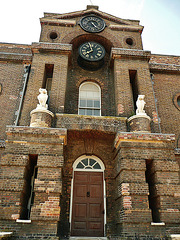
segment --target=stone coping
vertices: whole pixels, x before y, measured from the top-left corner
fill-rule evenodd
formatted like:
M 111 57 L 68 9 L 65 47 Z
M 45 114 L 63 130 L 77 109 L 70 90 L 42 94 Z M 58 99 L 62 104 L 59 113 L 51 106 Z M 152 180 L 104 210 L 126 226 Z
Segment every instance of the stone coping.
M 128 118 L 123 117 L 103 116 L 90 116 L 71 114 L 56 114 L 56 123 L 57 127 L 69 129 L 67 130 L 93 130 L 116 133 L 118 131 L 126 131 L 127 129 L 126 123 L 127 119 Z
M 128 122 L 134 119 L 141 118 L 145 118 L 149 120 L 150 122 L 151 120 L 151 118 L 146 114 L 138 114 L 133 116 L 129 118 L 128 118 L 127 122 L 128 120 Z
M 56 113 L 57 118 L 58 117 L 62 117 L 61 116 L 73 118 L 75 117 L 87 119 L 101 119 L 101 120 L 105 119 L 109 119 L 114 120 L 112 119 L 116 120 L 121 121 L 126 121 L 127 119 L 127 117 L 123 117 L 109 116 L 96 116 L 86 115 L 70 114 L 64 114 Z
M 45 113 L 51 115 L 53 118 L 54 116 L 54 114 L 50 111 L 46 109 L 43 109 L 37 108 L 35 109 L 30 112 L 30 116 L 35 113 Z
M 122 31 L 122 30 L 127 31 L 131 30 L 129 31 L 140 32 L 138 31 L 142 32 L 143 28 L 143 26 L 138 25 L 140 26 L 134 25 L 124 25 L 110 24 L 109 27 L 111 30 Z
M 76 21 L 74 20 L 60 19 L 46 18 L 42 17 L 44 18 L 40 18 L 40 22 L 42 23 L 46 23 L 50 25 L 52 24 L 53 25 L 65 26 L 72 27 L 76 25 Z
M 68 44 L 54 43 L 38 42 L 33 42 L 31 48 L 34 53 L 41 51 L 45 52 L 49 51 L 54 52 L 61 52 L 69 54 L 72 50 L 72 44 Z
M 174 71 L 178 72 L 176 71 L 180 72 L 180 65 L 173 64 L 157 63 L 150 63 L 149 65 L 151 70 L 164 71 Z
M 150 59 L 151 56 L 151 52 L 149 51 L 140 50 L 136 49 L 132 49 L 116 48 L 112 48 L 111 53 L 111 59 L 120 58 L 123 56 L 126 57 L 130 57 Z
M 50 135 L 56 136 L 61 135 L 66 135 L 67 133 L 67 129 L 63 128 L 49 128 L 37 127 L 21 126 L 17 126 L 9 125 L 7 126 L 6 127 L 6 131 L 7 135 L 10 135 L 14 133 L 19 133 L 20 135 L 23 134 L 33 134 Z
M 120 145 L 118 144 L 123 141 L 124 142 L 132 141 L 137 142 L 155 142 L 153 141 L 160 142 L 174 142 L 175 140 L 175 134 L 170 134 L 152 133 L 145 133 L 139 132 L 141 133 L 135 132 L 118 132 L 116 135 L 115 142 L 114 140 L 114 145 L 116 148 Z

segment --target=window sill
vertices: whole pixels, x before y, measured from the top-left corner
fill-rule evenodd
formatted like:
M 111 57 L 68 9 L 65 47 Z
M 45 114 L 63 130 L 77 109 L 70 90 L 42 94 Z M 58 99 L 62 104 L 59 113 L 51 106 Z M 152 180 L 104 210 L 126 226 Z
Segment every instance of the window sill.
M 31 220 L 27 220 L 17 219 L 16 222 L 19 223 L 28 223 L 26 224 L 31 223 Z
M 152 222 L 151 221 L 151 225 L 154 226 L 164 226 L 166 224 L 163 222 L 158 222 L 160 223 Z
M 12 232 L 0 232 L 0 237 L 7 237 L 12 235 L 14 233 Z

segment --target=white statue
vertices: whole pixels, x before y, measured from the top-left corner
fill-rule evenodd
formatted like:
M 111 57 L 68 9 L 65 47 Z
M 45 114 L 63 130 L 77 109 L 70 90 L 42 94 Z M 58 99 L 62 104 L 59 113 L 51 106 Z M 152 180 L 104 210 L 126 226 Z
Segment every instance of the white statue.
M 146 104 L 144 100 L 145 95 L 138 95 L 138 98 L 136 102 L 137 109 L 136 110 L 136 115 L 146 115 L 144 108 L 145 104 Z
M 39 104 L 37 104 L 37 108 L 35 109 L 43 109 L 44 110 L 48 108 L 48 105 L 46 103 L 48 98 L 47 91 L 46 89 L 40 88 L 39 91 L 40 93 L 37 98 L 38 98 L 39 102 Z

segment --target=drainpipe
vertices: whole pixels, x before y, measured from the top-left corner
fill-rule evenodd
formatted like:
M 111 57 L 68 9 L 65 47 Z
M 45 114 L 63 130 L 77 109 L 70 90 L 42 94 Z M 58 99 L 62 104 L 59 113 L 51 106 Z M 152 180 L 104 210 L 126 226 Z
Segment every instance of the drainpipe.
M 19 125 L 18 124 L 21 112 L 24 98 L 25 93 L 28 80 L 31 67 L 30 63 L 29 65 L 26 65 L 24 69 L 25 74 L 24 75 L 24 83 L 22 92 L 20 92 L 20 96 L 21 95 L 19 107 L 15 114 L 16 115 L 15 126 Z
M 154 74 L 152 73 L 150 73 L 151 82 L 152 86 L 153 94 L 155 103 L 155 107 L 157 115 L 158 121 L 159 132 L 161 133 L 160 118 L 159 117 L 157 105 L 157 100 L 155 95 L 154 86 L 154 80 L 153 82 L 154 78 Z

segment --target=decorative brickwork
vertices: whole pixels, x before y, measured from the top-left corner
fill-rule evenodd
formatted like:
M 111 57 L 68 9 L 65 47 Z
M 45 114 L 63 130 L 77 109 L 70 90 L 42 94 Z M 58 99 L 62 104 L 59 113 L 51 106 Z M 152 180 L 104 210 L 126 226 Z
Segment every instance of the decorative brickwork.
M 28 45 L 0 43 L 0 102 L 1 106 L 0 119 L 0 231 L 13 233 L 12 239 L 47 239 L 51 240 L 68 239 L 79 239 L 79 236 L 71 237 L 73 230 L 72 224 L 76 224 L 76 228 L 82 237 L 89 237 L 94 236 L 94 229 L 101 225 L 101 231 L 96 233 L 98 239 L 125 240 L 148 240 L 163 240 L 176 238 L 180 231 L 180 126 L 179 122 L 180 116 L 178 97 L 180 82 L 180 57 L 176 56 L 156 55 L 143 50 L 141 35 L 143 28 L 138 21 L 122 19 L 100 11 L 97 6 L 90 5 L 86 10 L 63 14 L 46 13 L 40 20 L 41 24 L 40 42 Z M 105 50 L 105 55 L 101 63 L 95 61 L 91 63 L 87 62 L 82 66 L 82 60 L 79 55 L 79 45 L 86 43 L 87 51 L 91 56 L 93 49 L 89 43 L 94 41 L 103 46 Z M 85 32 L 80 25 L 81 18 L 88 15 L 95 15 L 107 24 L 101 32 Z M 47 103 L 49 108 L 45 112 L 33 110 L 37 105 L 37 96 L 40 89 L 46 89 L 49 96 L 48 102 L 42 104 L 46 110 Z M 136 117 L 140 108 L 136 112 L 136 100 L 139 95 L 145 95 L 146 104 L 143 110 L 150 117 L 140 118 Z M 79 99 L 80 85 L 86 82 L 96 83 L 98 90 L 98 98 L 95 92 L 87 88 Z M 102 116 L 77 115 L 80 107 L 86 109 L 88 115 L 93 108 L 94 114 Z M 97 205 L 89 201 L 91 196 L 97 197 L 97 188 L 102 189 L 102 196 L 95 200 Z M 101 181 L 91 181 L 89 176 L 101 176 Z M 104 168 L 94 165 L 94 159 L 98 159 Z M 75 170 L 72 165 L 80 159 L 82 160 Z M 92 216 L 98 216 L 101 222 L 96 222 Z M 81 176 L 76 187 L 76 176 Z M 86 182 L 81 179 L 87 176 Z M 93 22 L 89 22 L 93 26 L 97 25 Z M 129 125 L 126 119 L 130 119 Z M 78 215 L 80 220 L 76 221 Z

